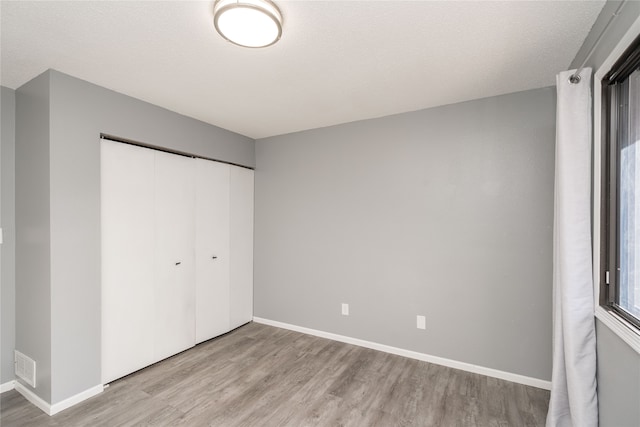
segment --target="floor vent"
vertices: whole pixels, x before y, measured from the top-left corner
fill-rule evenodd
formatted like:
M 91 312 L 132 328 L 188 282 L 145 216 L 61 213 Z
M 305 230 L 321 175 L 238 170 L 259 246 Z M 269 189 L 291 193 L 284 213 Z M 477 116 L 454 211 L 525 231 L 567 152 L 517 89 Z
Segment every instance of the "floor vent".
M 23 380 L 32 387 L 36 388 L 36 362 L 32 359 L 28 357 L 16 350 L 14 350 L 15 356 L 15 375 Z

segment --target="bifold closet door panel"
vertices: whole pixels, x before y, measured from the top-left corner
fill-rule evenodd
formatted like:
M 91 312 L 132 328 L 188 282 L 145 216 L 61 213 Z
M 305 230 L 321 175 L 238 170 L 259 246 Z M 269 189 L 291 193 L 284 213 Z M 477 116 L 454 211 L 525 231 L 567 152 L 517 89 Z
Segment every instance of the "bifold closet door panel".
M 154 291 L 154 151 L 130 145 L 102 140 L 101 145 L 102 289 L 102 380 L 105 384 L 155 362 L 153 333 L 155 320 Z
M 196 158 L 196 300 L 196 343 L 200 343 L 229 331 L 229 197 L 230 165 Z
M 155 323 L 151 333 L 155 338 L 155 354 L 158 361 L 195 345 L 195 268 L 194 264 L 195 208 L 195 172 L 192 158 L 155 151 L 155 266 L 156 276 L 154 292 L 155 302 Z
M 254 210 L 254 170 L 237 167 L 232 167 L 230 178 L 230 292 L 230 330 L 252 320 L 253 316 L 253 240 Z

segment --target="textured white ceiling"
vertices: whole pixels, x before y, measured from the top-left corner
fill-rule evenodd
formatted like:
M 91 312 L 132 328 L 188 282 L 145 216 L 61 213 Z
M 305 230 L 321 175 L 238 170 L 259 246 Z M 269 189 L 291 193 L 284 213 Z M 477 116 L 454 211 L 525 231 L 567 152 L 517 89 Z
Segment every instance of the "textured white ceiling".
M 557 72 L 567 69 L 602 8 L 605 1 L 277 1 L 284 17 L 284 33 L 279 43 L 264 49 L 245 49 L 219 38 L 212 24 L 213 1 L 62 1 L 40 2 L 3 0 L 0 4 L 1 85 L 15 89 L 47 69 L 51 68 L 166 108 L 254 138 L 258 138 L 552 85 Z

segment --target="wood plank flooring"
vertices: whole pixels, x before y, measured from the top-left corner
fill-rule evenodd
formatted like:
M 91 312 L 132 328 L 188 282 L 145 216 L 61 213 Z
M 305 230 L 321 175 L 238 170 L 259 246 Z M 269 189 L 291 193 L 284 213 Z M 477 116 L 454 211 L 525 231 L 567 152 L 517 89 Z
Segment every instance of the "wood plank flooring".
M 381 426 L 544 426 L 550 392 L 539 389 L 273 327 L 254 323 L 250 323 L 226 335 L 210 341 L 114 382 L 101 394 L 52 417 L 47 416 L 15 391 L 5 392 L 0 399 L 0 423 L 1 427 L 116 426 L 259 426 L 263 427 L 276 426 Z

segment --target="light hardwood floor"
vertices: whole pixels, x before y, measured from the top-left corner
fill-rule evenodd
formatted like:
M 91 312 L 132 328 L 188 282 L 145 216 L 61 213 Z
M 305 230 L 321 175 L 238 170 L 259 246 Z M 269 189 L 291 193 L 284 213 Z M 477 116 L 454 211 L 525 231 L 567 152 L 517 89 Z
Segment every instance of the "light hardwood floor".
M 101 394 L 52 417 L 47 416 L 14 391 L 3 393 L 0 402 L 0 423 L 3 427 L 46 426 L 224 426 L 358 426 L 514 426 L 544 426 L 550 392 L 539 389 L 303 334 L 260 324 L 251 323 L 236 330 L 114 382 Z

